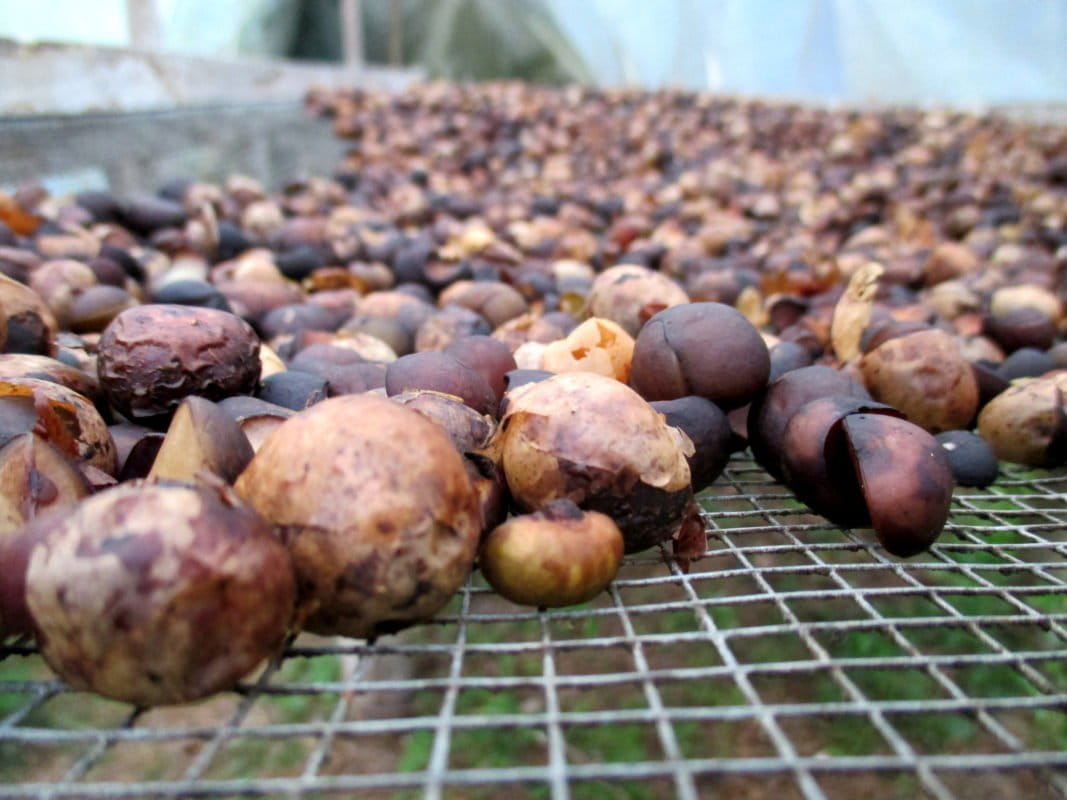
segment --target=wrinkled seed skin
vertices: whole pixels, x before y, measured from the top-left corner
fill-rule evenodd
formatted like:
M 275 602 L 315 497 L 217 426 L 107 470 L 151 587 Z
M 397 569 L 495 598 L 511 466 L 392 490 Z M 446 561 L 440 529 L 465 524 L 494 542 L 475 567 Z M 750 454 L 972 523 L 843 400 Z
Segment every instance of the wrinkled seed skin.
M 259 340 L 252 328 L 237 316 L 217 309 L 171 305 L 143 305 L 121 312 L 103 332 L 99 345 L 98 372 L 101 386 L 112 406 L 126 417 L 133 419 L 169 414 L 185 396 L 195 394 L 215 401 L 236 394 L 249 394 L 256 388 L 260 372 Z
M 281 424 L 268 438 L 235 485 L 239 495 L 284 531 L 297 573 L 306 630 L 368 639 L 430 618 L 450 598 L 471 570 L 481 529 L 481 511 L 461 457 L 448 437 L 436 424 L 390 400 L 368 395 L 351 395 L 325 400 Z
M 623 558 L 623 535 L 608 515 L 586 511 L 569 518 L 555 518 L 538 513 L 514 517 L 490 532 L 481 547 L 479 566 L 490 585 L 505 598 L 519 604 L 543 607 L 561 607 L 587 602 L 604 590 L 615 576 Z
M 134 484 L 117 487 L 86 499 L 70 516 L 45 518 L 46 536 L 31 553 L 27 577 L 27 601 L 45 660 L 73 687 L 142 706 L 188 702 L 228 688 L 280 647 L 291 618 L 296 587 L 288 554 L 265 521 L 245 508 L 228 505 L 211 492 L 183 486 Z
M 894 556 L 907 557 L 923 552 L 936 540 L 948 518 L 954 486 L 951 472 L 944 451 L 930 433 L 906 420 L 889 416 L 859 413 L 846 416 L 842 425 L 869 512 L 872 526 L 883 547 Z
M 705 398 L 688 396 L 670 401 L 654 401 L 650 405 L 664 415 L 668 424 L 679 429 L 689 437 L 696 451 L 688 458 L 693 491 L 698 492 L 710 485 L 721 475 L 730 458 L 731 429 L 727 416 L 713 403 Z
M 605 270 L 597 275 L 590 290 L 588 301 L 592 316 L 608 319 L 619 325 L 631 336 L 636 336 L 644 322 L 643 313 L 644 309 L 671 307 L 689 302 L 689 298 L 681 287 L 665 275 L 635 264 L 622 264 Z
M 678 531 L 693 498 L 691 486 L 675 490 L 667 490 L 638 481 L 628 490 L 620 492 L 616 489 L 589 493 L 583 505 L 586 509 L 603 513 L 612 517 L 624 534 L 625 552 L 630 553 L 640 552 L 666 541 Z M 579 479 L 584 479 L 584 474 L 578 473 Z
M 460 453 L 474 452 L 484 447 L 488 442 L 495 428 L 495 423 L 492 418 L 478 413 L 456 396 L 428 390 L 416 390 L 393 396 L 392 400 L 419 413 L 437 424 L 444 430 Z
M 541 353 L 541 364 L 543 368 L 556 373 L 577 371 L 592 372 L 616 379 L 625 383 L 629 377 L 634 345 L 632 337 L 618 325 L 610 320 L 592 317 L 573 329 L 564 339 L 549 343 Z
M 508 494 L 504 475 L 499 466 L 490 457 L 479 454 L 469 453 L 464 460 L 464 465 L 478 501 L 482 523 L 481 530 L 483 536 L 507 518 L 511 504 L 511 500 Z
M 862 357 L 860 365 L 866 387 L 875 399 L 901 410 L 910 421 L 932 432 L 966 427 L 974 417 L 978 404 L 978 386 L 969 363 L 965 360 L 955 339 L 944 331 L 930 329 L 888 340 Z
M 585 508 L 609 513 L 624 534 L 627 552 L 635 552 L 667 539 L 677 530 L 692 494 L 690 473 L 680 433 L 667 425 L 664 418 L 628 387 L 610 378 L 590 373 L 566 373 L 510 391 L 508 408 L 491 445 L 498 449 L 508 485 L 519 507 L 535 511 L 554 499 L 567 498 Z

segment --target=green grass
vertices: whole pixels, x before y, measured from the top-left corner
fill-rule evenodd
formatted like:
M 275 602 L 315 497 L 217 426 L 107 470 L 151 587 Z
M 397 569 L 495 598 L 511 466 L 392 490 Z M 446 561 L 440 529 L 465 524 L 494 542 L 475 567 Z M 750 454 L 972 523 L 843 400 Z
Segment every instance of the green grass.
M 228 744 L 214 760 L 204 778 L 220 780 L 237 779 L 253 776 L 281 776 L 298 774 L 312 747 L 312 742 L 244 737 Z
M 340 658 L 328 655 L 311 658 L 291 658 L 283 662 L 276 682 L 315 684 L 338 682 L 341 678 Z M 268 701 L 273 712 L 284 722 L 300 722 L 320 718 L 331 710 L 337 699 L 334 695 L 327 694 L 309 693 L 271 697 Z
M 34 656 L 30 657 L 11 656 L 0 662 L 0 683 L 39 680 L 48 674 L 39 657 Z M 30 696 L 21 692 L 13 692 L 0 690 L 0 720 L 26 705 Z
M 546 764 L 544 737 L 541 731 L 527 728 L 512 728 L 482 727 L 478 728 L 455 728 L 451 735 L 450 765 L 459 768 L 497 767 Z M 456 714 L 483 715 L 518 714 L 522 711 L 519 698 L 515 693 L 477 689 L 470 689 L 463 692 L 456 708 Z
M 429 762 L 434 739 L 434 732 L 429 730 L 417 730 L 405 737 L 406 741 L 397 763 L 397 772 L 413 772 L 425 769 Z

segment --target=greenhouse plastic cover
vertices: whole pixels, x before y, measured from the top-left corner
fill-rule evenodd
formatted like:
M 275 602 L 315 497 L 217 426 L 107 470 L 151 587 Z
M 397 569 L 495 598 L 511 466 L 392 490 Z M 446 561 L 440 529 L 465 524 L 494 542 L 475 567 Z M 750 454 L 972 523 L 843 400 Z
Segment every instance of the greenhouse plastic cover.
M 1062 103 L 1067 101 L 1067 2 L 1060 0 L 661 0 L 651 3 L 640 0 L 548 0 L 557 18 L 589 63 L 599 83 L 633 83 L 648 86 L 674 85 L 738 93 L 836 101 L 930 103 L 966 106 L 1025 103 Z
M 654 0 L 513 0 L 517 6 L 547 4 L 559 25 L 585 59 L 595 82 L 606 85 L 677 86 L 742 94 L 825 101 L 940 104 L 968 107 L 1008 104 L 1067 104 L 1067 0 Z M 155 0 L 163 27 L 163 48 L 174 51 L 224 57 L 243 52 L 275 53 L 292 29 L 301 4 L 293 0 L 244 0 L 238 3 L 219 3 L 214 0 Z M 0 36 L 89 42 L 99 44 L 126 44 L 124 0 L 92 0 L 93 14 L 85 14 L 85 0 L 54 0 L 48 3 L 0 0 Z

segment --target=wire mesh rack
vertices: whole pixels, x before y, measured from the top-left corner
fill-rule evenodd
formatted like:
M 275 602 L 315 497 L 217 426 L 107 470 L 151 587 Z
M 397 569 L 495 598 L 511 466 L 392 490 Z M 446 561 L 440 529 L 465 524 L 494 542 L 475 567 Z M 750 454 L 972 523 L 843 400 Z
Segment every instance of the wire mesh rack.
M 629 558 L 608 593 L 581 607 L 548 611 L 513 606 L 492 593 L 476 573 L 434 622 L 373 643 L 303 636 L 237 691 L 186 707 L 140 710 L 70 690 L 49 675 L 30 645 L 8 644 L 0 668 L 0 797 L 193 797 L 357 795 L 361 797 L 806 797 L 1067 797 L 1067 474 L 1008 469 L 989 491 L 957 489 L 947 530 L 930 551 L 905 562 L 886 555 L 867 531 L 843 532 L 815 516 L 741 454 L 702 499 L 708 535 L 706 554 L 687 571 L 655 550 Z

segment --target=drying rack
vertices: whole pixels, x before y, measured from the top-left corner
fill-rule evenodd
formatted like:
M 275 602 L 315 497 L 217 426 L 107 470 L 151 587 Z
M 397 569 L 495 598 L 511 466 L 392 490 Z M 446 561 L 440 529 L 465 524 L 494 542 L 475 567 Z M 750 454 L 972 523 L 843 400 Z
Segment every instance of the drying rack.
M 376 642 L 300 637 L 280 658 L 235 691 L 189 707 L 143 711 L 69 690 L 48 674 L 30 645 L 8 643 L 0 668 L 0 798 L 325 796 L 463 798 L 703 797 L 1050 797 L 1067 793 L 1067 474 L 1008 467 L 990 490 L 957 489 L 947 529 L 931 551 L 904 561 L 885 554 L 868 531 L 842 532 L 815 516 L 745 455 L 735 455 L 723 476 L 701 498 L 708 535 L 707 552 L 687 572 L 655 550 L 629 557 L 609 591 L 582 607 L 545 611 L 511 605 L 491 592 L 477 572 L 433 622 Z

